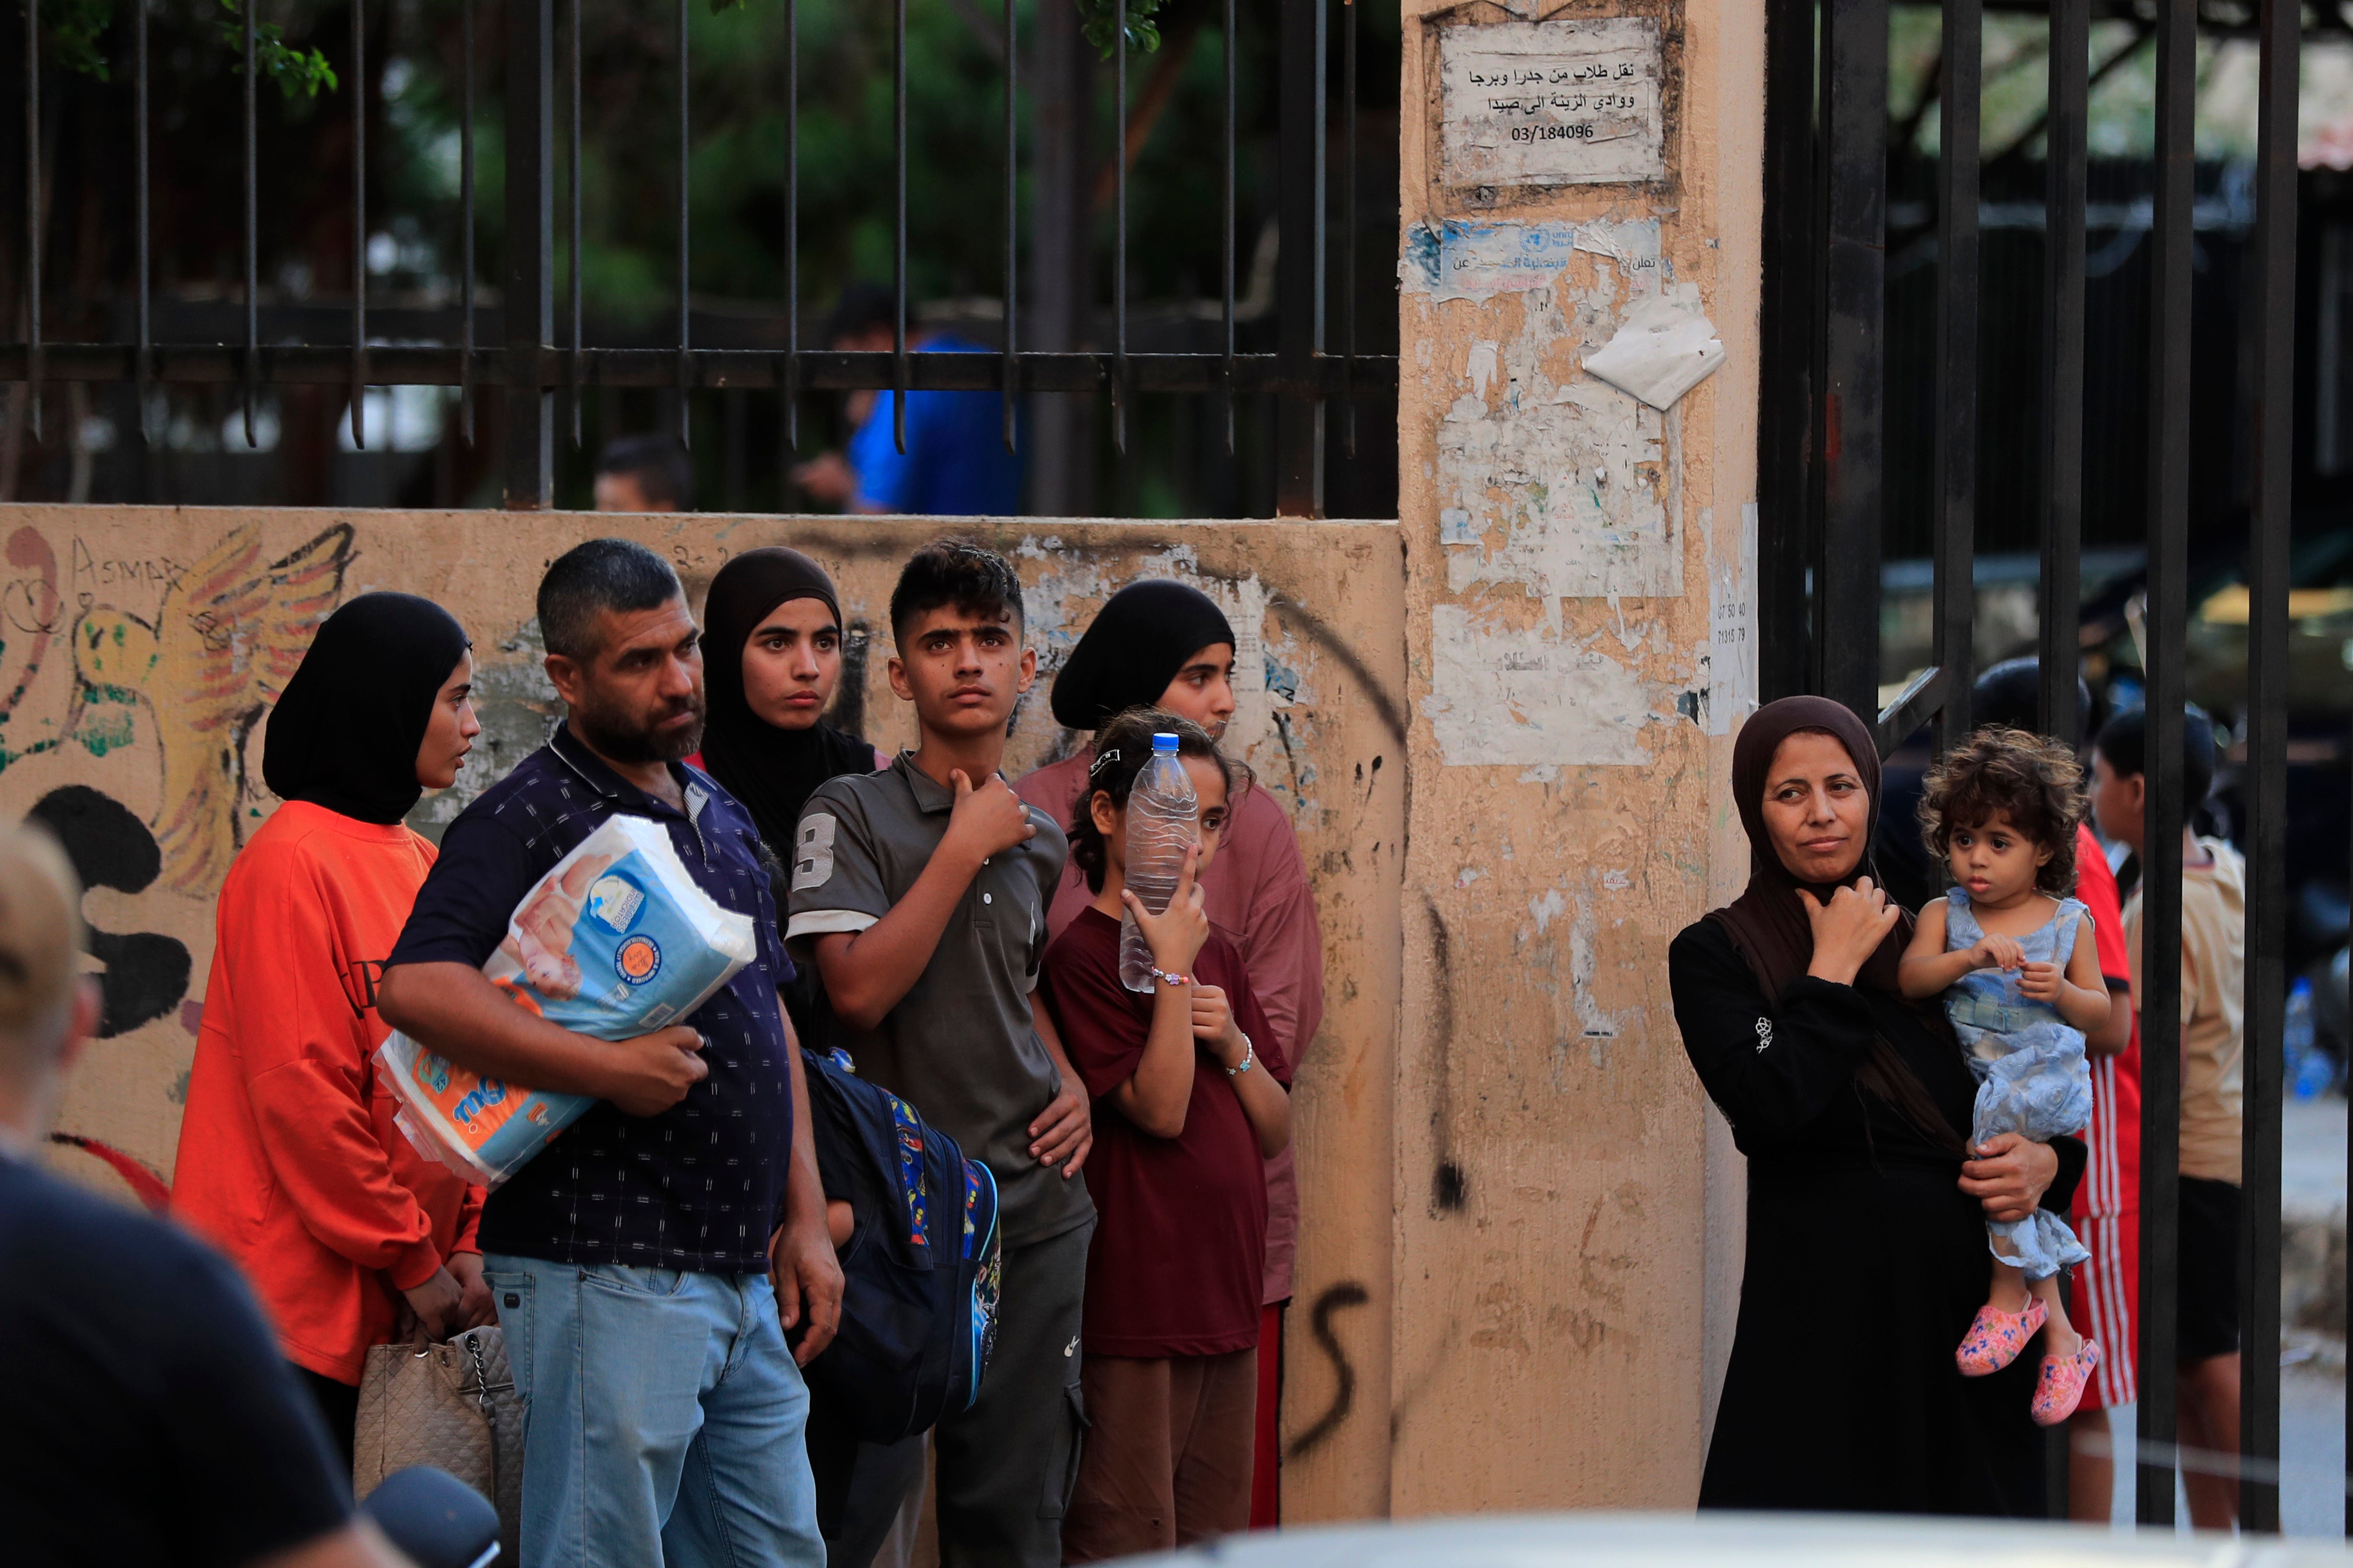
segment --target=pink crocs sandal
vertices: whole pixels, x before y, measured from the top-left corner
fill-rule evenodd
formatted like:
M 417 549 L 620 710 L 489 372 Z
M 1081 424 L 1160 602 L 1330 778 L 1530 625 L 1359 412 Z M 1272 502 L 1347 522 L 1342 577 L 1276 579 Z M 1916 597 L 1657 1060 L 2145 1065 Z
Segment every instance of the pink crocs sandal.
M 2036 1425 L 2049 1427 L 2065 1422 L 2075 1411 L 2090 1375 L 2100 1363 L 2103 1352 L 2097 1342 L 2085 1337 L 2073 1357 L 2044 1356 L 2030 1411 Z
M 2017 1313 L 2006 1313 L 1989 1303 L 1979 1309 L 1969 1331 L 1955 1353 L 1957 1366 L 1964 1376 L 1986 1376 L 2000 1371 L 2012 1363 L 2047 1320 L 2047 1309 L 2040 1299 L 2031 1297 L 2027 1308 Z

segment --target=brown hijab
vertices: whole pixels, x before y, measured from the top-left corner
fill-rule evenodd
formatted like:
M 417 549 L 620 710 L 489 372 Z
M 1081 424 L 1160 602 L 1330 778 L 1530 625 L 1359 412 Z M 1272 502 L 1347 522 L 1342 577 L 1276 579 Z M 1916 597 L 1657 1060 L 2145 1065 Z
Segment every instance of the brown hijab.
M 1736 742 L 1731 782 L 1752 853 L 1751 879 L 1738 899 L 1705 917 L 1723 927 L 1748 964 L 1770 1005 L 1777 1005 L 1787 985 L 1808 972 L 1813 951 L 1812 927 L 1799 900 L 1808 896 L 1825 902 L 1836 889 L 1867 875 L 1878 882 L 1869 847 L 1875 837 L 1881 795 L 1881 773 L 1877 748 L 1863 723 L 1847 708 L 1828 699 L 1808 696 L 1777 700 L 1746 721 Z M 1870 801 L 1862 858 L 1842 883 L 1803 883 L 1783 865 L 1764 822 L 1763 805 L 1773 760 L 1782 741 L 1799 731 L 1824 731 L 1844 746 Z M 1874 1035 L 1869 1055 L 1857 1071 L 1857 1082 L 1900 1113 L 1933 1143 L 1960 1152 L 1966 1147 L 1919 1079 L 1883 1035 Z M 1894 928 L 1857 973 L 1854 985 L 1902 999 L 1897 968 L 1915 926 L 1911 911 L 1902 910 Z M 1959 1051 L 1940 1005 L 1907 1002 L 1932 1037 Z

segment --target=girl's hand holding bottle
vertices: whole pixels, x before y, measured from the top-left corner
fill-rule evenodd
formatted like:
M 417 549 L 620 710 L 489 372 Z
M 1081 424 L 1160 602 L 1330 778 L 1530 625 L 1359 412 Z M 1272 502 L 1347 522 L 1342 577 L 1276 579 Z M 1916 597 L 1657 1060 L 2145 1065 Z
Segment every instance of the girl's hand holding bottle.
M 1197 846 L 1188 847 L 1175 892 L 1166 910 L 1155 916 L 1134 892 L 1123 888 L 1121 900 L 1152 951 L 1154 965 L 1166 973 L 1189 975 L 1193 963 L 1210 935 L 1211 926 L 1205 911 L 1205 897 L 1195 878 L 1200 851 Z

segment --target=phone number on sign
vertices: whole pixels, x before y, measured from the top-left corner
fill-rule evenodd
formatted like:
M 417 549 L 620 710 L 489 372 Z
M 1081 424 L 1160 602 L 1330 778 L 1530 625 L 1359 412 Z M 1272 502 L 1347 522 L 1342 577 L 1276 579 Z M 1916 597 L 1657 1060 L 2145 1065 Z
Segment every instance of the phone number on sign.
M 1510 127 L 1511 140 L 1520 142 L 1593 140 L 1596 134 L 1595 126 L 1590 121 L 1558 124 L 1519 126 Z

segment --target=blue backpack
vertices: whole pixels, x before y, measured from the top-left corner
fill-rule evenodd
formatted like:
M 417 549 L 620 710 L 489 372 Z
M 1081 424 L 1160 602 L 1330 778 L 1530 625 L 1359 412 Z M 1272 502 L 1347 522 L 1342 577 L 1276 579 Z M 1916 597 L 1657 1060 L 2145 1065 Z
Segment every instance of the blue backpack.
M 828 1200 L 849 1202 L 855 1216 L 851 1237 L 839 1255 L 846 1283 L 839 1328 L 833 1342 L 804 1370 L 813 1398 L 865 1442 L 889 1444 L 927 1430 L 941 1417 L 972 1406 L 993 1350 L 1001 1273 L 997 1186 L 990 1173 L 893 1094 L 858 1077 L 846 1053 L 835 1048 L 824 1058 L 803 1052 L 822 1185 Z

